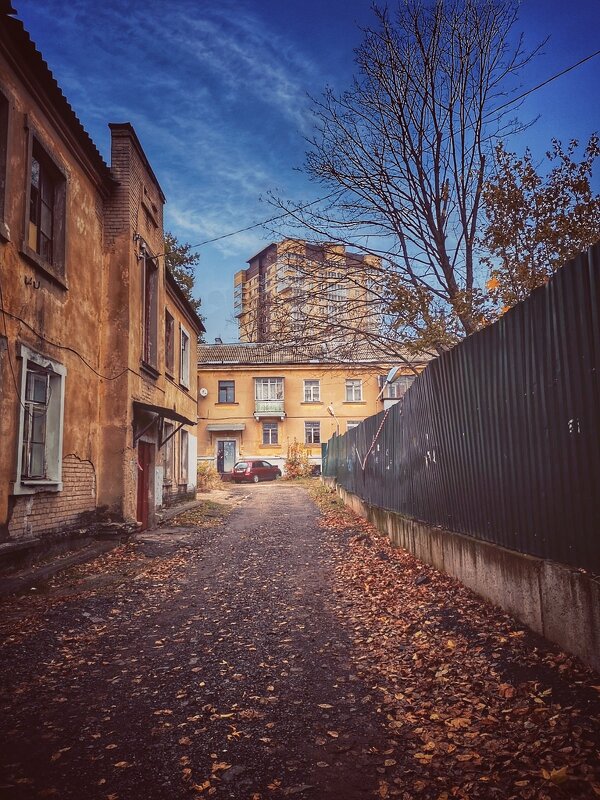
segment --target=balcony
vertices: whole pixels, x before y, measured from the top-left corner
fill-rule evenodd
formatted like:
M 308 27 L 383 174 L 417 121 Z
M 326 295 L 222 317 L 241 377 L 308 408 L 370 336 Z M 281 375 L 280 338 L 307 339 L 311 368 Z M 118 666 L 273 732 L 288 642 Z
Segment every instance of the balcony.
M 255 400 L 255 407 L 254 418 L 259 419 L 265 417 L 277 417 L 283 420 L 285 418 L 284 403 L 284 399 L 279 399 L 277 400 Z

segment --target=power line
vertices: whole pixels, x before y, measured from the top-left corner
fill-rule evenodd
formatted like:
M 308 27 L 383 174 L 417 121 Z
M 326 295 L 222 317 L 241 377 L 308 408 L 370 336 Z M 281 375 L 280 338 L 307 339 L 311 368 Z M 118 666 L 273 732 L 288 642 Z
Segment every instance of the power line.
M 580 66 L 600 54 L 600 50 L 598 50 L 593 53 L 583 58 L 574 64 L 566 68 L 526 91 L 516 97 L 509 100 L 497 108 L 485 115 L 487 116 L 497 113 L 506 107 L 515 103 L 523 99 L 536 91 Z
M 272 217 L 252 224 L 243 228 L 228 232 L 219 236 L 205 240 L 194 245 L 190 245 L 190 249 L 196 249 L 239 234 L 271 223 L 303 210 L 330 198 L 336 194 L 339 189 L 325 196 Z M 501 105 L 485 114 L 486 118 L 494 115 L 501 111 L 505 108 L 516 103 L 594 58 L 600 54 L 600 49 L 599 49 L 562 70 L 517 96 L 507 101 Z

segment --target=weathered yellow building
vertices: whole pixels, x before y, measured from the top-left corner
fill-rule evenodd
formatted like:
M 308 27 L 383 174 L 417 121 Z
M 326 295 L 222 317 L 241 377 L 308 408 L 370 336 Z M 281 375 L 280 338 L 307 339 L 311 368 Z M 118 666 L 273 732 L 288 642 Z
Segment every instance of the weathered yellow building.
M 307 446 L 312 464 L 321 465 L 321 445 L 336 433 L 342 433 L 401 397 L 417 372 L 425 366 L 424 362 L 407 360 L 406 354 L 399 352 L 397 360 L 380 356 L 366 344 L 356 352 L 352 362 L 342 363 L 330 359 L 324 346 L 291 347 L 274 343 L 242 343 L 198 346 L 198 451 L 199 459 L 213 461 L 220 472 L 229 472 L 239 458 L 260 458 L 283 466 L 290 445 L 295 440 Z M 399 367 L 393 383 L 384 387 L 385 378 L 391 367 Z
M 196 483 L 196 404 L 195 347 L 202 324 L 166 272 L 164 262 L 163 209 L 165 197 L 131 124 L 111 124 L 111 163 L 108 167 L 61 91 L 47 65 L 20 22 L 6 5 L 0 9 L 0 368 L 0 551 L 7 553 L 31 542 L 52 540 L 92 526 L 101 517 L 152 527 L 155 509 L 174 495 L 193 493 Z M 179 449 L 178 465 L 165 489 L 164 449 L 169 425 L 183 426 L 172 439 Z M 173 318 L 175 362 L 169 374 L 165 354 L 167 313 Z

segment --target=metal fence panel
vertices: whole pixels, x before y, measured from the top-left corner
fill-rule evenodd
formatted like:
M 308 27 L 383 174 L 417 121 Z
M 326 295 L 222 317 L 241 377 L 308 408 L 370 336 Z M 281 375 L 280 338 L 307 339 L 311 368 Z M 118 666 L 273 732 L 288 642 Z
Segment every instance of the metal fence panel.
M 370 504 L 518 551 L 600 573 L 600 243 L 564 266 L 548 282 L 494 324 L 467 339 L 431 363 L 415 381 L 398 404 L 329 441 L 323 473 Z

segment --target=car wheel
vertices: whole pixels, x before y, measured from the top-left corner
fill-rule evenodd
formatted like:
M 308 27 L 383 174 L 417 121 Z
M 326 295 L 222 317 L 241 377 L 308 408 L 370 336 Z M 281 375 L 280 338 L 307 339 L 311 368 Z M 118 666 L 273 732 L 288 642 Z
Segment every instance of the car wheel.
M 259 481 L 259 477 L 258 475 L 254 475 L 253 477 L 253 481 L 254 483 L 258 483 Z

